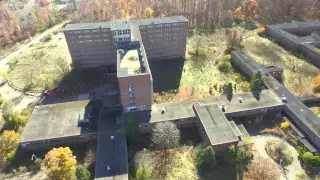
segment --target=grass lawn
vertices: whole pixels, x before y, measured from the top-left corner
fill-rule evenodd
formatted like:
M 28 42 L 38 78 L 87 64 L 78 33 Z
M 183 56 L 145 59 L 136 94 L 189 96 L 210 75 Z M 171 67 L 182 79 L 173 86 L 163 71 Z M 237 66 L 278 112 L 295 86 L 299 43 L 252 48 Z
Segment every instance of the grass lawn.
M 172 64 L 163 65 L 157 69 L 152 62 L 149 63 L 153 75 L 155 87 L 163 87 L 158 91 L 155 89 L 156 94 L 155 99 L 156 103 L 160 103 L 202 98 L 209 96 L 209 86 L 215 84 L 219 87 L 227 83 L 231 83 L 237 87 L 233 89 L 233 93 L 243 92 L 244 90 L 241 85 L 243 83 L 248 83 L 248 80 L 234 69 L 230 72 L 226 73 L 219 71 L 218 64 L 224 56 L 224 51 L 227 47 L 227 37 L 225 34 L 225 29 L 221 29 L 212 34 L 196 33 L 192 36 L 188 38 L 186 58 L 185 62 L 179 64 L 179 68 L 169 68 Z M 222 92 L 217 87 L 217 90 L 213 90 L 212 95 L 221 95 Z M 191 55 L 197 48 L 201 50 L 198 56 Z M 173 82 L 174 81 L 176 86 L 170 86 L 170 88 L 164 88 L 167 86 L 167 82 Z M 159 75 L 154 73 L 158 71 L 166 72 Z M 176 73 L 177 75 L 173 77 L 172 72 Z
M 244 39 L 245 48 L 254 59 L 258 62 L 264 65 L 268 66 L 275 65 L 273 66 L 284 68 L 283 78 L 283 82 L 284 86 L 288 88 L 293 94 L 300 96 L 309 94 L 313 94 L 312 90 L 313 86 L 311 82 L 318 74 L 318 68 L 308 62 L 304 57 L 297 57 L 290 52 L 285 50 L 277 44 L 273 42 L 266 38 L 261 37 L 256 34 L 251 34 L 253 35 L 249 37 Z
M 33 84 L 30 90 L 36 90 L 40 91 L 48 88 L 50 89 L 55 87 L 59 82 L 63 76 L 57 63 L 59 58 L 66 62 L 70 65 L 71 59 L 66 42 L 64 36 L 62 32 L 58 32 L 57 34 L 52 34 L 51 38 L 44 42 L 40 42 L 31 46 L 22 52 L 16 57 L 9 62 L 11 67 L 8 73 L 9 77 L 9 81 L 14 85 L 21 89 L 25 89 L 27 85 Z

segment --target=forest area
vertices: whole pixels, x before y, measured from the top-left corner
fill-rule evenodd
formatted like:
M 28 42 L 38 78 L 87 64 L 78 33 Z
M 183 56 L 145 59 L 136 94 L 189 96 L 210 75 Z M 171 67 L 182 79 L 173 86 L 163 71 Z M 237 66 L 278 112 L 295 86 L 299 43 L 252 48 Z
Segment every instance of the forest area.
M 140 1 L 134 0 L 94 0 L 85 0 L 78 10 L 77 19 L 82 22 L 102 21 L 106 21 L 112 18 L 123 18 L 136 19 L 154 17 L 181 15 L 186 17 L 189 21 L 189 27 L 194 28 L 208 28 L 212 29 L 231 26 L 236 18 L 241 18 L 235 16 L 236 9 L 240 7 L 247 7 L 240 10 L 243 11 L 253 11 L 254 15 L 254 20 L 258 21 L 263 24 L 269 24 L 285 22 L 289 22 L 293 20 L 312 20 L 320 17 L 320 4 L 319 0 L 138 0 Z
M 48 5 L 43 5 L 44 1 L 46 2 L 50 0 L 0 0 L 0 45 L 4 46 L 12 44 L 28 38 L 38 32 L 41 32 L 64 20 L 70 18 L 75 22 L 90 22 L 107 21 L 116 18 L 122 18 L 135 19 L 181 15 L 186 17 L 189 21 L 189 27 L 214 30 L 220 27 L 230 27 L 238 19 L 247 18 L 235 15 L 237 9 L 242 12 L 248 11 L 254 15 L 252 20 L 258 21 L 263 24 L 270 24 L 284 22 L 289 22 L 293 20 L 311 20 L 320 18 L 320 0 L 138 0 L 89 0 L 77 1 L 73 0 L 69 1 L 70 5 L 77 6 L 72 10 L 73 12 L 66 13 L 55 5 L 60 1 L 53 1 Z M 37 5 L 36 2 L 41 2 L 41 5 Z M 71 17 L 67 15 L 71 13 Z

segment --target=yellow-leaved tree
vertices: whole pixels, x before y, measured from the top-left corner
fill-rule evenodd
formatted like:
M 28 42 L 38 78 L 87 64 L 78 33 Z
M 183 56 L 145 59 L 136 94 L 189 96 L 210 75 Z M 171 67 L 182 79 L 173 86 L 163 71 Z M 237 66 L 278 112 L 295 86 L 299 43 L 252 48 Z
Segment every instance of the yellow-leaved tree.
M 1 166 L 3 166 L 9 162 L 14 156 L 16 151 L 19 144 L 19 134 L 14 131 L 8 131 L 6 129 L 0 137 L 0 162 Z
M 287 129 L 290 125 L 290 123 L 287 119 L 285 122 L 281 123 L 281 127 L 280 125 L 281 129 Z
M 76 179 L 75 173 L 76 171 L 76 165 L 77 163 L 75 155 L 74 157 L 69 147 L 62 147 L 58 148 L 54 148 L 46 154 L 44 161 L 45 170 L 47 171 L 47 176 L 48 174 L 49 179 L 60 180 L 72 180 Z
M 148 7 L 148 9 L 147 7 L 144 11 L 144 17 L 148 19 L 151 18 L 153 18 L 154 14 L 154 13 L 153 9 Z

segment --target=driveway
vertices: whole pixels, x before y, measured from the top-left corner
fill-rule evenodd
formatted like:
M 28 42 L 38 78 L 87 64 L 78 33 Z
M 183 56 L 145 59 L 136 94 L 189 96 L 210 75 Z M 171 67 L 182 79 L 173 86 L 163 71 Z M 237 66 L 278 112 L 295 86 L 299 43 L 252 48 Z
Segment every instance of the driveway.
M 291 151 L 293 156 L 293 160 L 292 164 L 289 165 L 282 169 L 281 180 L 291 180 L 295 179 L 295 175 L 297 171 L 302 170 L 303 170 L 300 163 L 298 159 L 298 153 L 295 148 L 286 142 L 284 142 Z M 260 156 L 267 158 L 269 158 L 273 161 L 268 155 L 265 150 L 265 145 L 267 141 L 272 140 L 278 140 L 282 141 L 282 139 L 275 136 L 269 135 L 259 135 L 252 137 L 254 142 L 254 149 L 256 152 L 255 157 Z

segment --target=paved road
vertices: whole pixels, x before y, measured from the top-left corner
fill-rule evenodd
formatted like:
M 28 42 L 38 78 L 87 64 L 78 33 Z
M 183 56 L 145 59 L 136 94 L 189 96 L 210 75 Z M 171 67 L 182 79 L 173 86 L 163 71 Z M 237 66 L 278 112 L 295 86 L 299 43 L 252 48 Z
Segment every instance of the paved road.
M 28 96 L 22 92 L 18 91 L 17 91 L 9 86 L 8 84 L 5 84 L 0 87 L 0 94 L 1 92 L 3 98 L 7 100 L 12 100 L 14 106 L 16 110 L 20 110 L 24 108 L 29 104 L 39 100 L 39 96 L 42 94 L 36 94 L 36 96 Z M 7 56 L 0 61 L 0 71 L 3 72 L 7 72 L 8 68 L 7 63 L 18 55 L 23 51 L 27 49 L 30 45 L 37 43 L 50 32 L 56 31 L 57 30 L 62 27 L 65 23 L 69 22 L 69 20 L 68 20 L 58 24 L 42 33 L 33 37 L 31 41 L 23 45 L 18 49 Z

